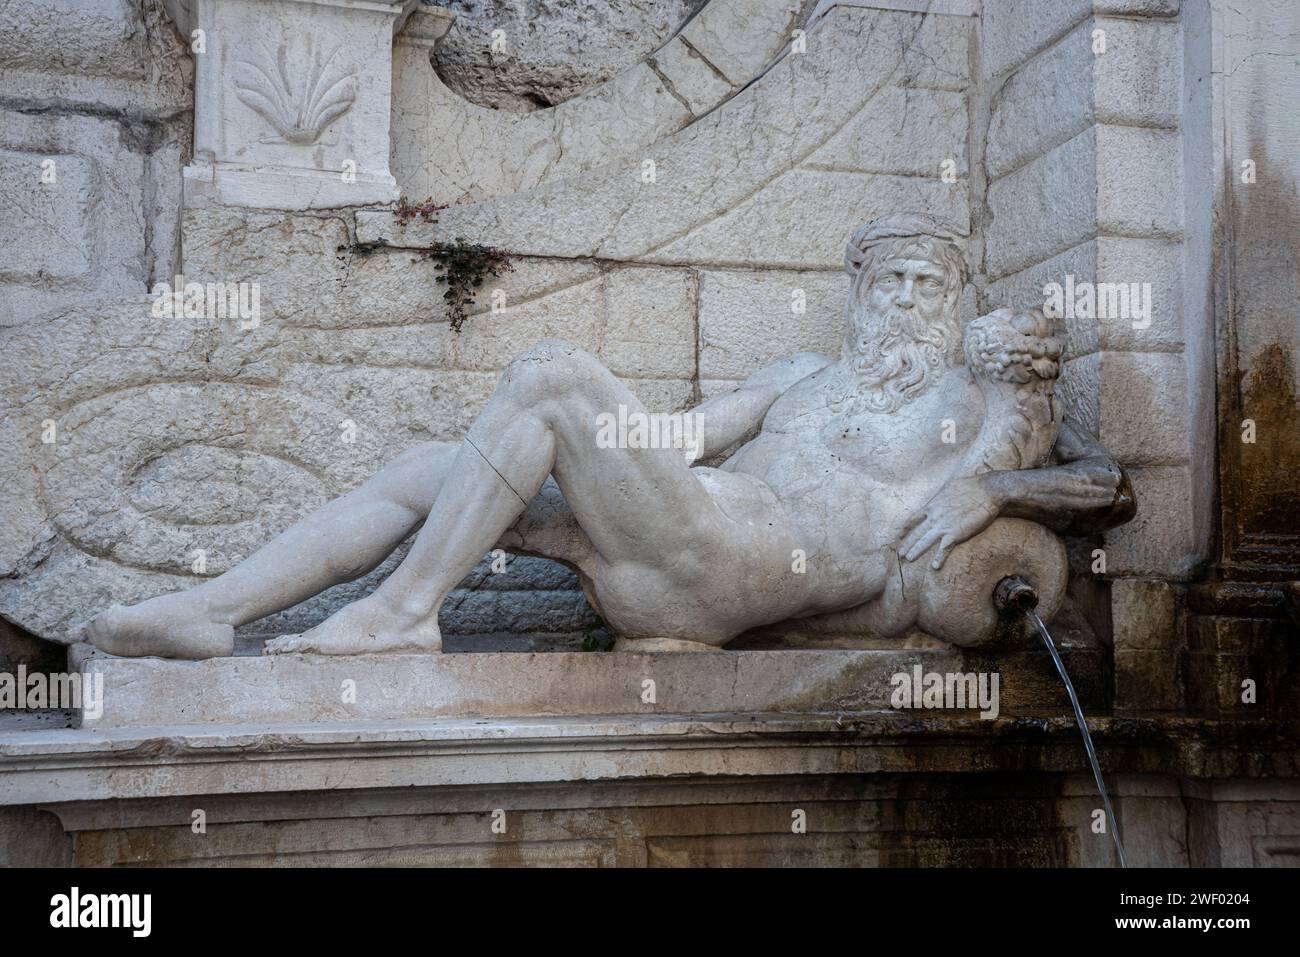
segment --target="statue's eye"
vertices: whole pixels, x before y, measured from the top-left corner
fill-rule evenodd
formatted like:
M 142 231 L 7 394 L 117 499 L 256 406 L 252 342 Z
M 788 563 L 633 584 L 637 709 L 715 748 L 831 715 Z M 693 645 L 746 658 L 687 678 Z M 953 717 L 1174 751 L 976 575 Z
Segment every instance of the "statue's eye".
M 924 288 L 932 291 L 940 288 L 940 282 L 933 278 L 927 278 L 923 283 Z

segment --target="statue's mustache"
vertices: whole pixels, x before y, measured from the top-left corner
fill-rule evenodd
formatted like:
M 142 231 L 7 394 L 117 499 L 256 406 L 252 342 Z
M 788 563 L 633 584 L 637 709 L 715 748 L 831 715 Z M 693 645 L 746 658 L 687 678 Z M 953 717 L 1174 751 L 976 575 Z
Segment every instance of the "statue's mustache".
M 952 331 L 942 317 L 933 320 L 913 308 L 890 306 L 883 309 L 863 309 L 858 312 L 854 326 L 856 351 L 860 354 L 884 353 L 903 343 L 929 344 L 941 349 L 950 343 Z
M 960 328 L 955 316 L 943 311 L 937 317 L 916 309 L 890 305 L 880 309 L 860 306 L 852 313 L 852 330 L 845 345 L 844 366 L 846 398 L 856 409 L 890 413 L 922 393 L 936 380 L 944 367 L 953 361 L 954 347 L 960 343 Z

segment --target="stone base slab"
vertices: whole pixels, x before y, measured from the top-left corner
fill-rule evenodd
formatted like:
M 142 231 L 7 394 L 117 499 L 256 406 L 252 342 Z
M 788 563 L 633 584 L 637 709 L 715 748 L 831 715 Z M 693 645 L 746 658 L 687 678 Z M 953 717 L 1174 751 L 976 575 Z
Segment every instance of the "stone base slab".
M 421 655 L 229 657 L 197 662 L 109 657 L 78 644 L 70 653 L 70 668 L 102 678 L 103 713 L 79 715 L 83 728 L 107 728 L 377 721 L 416 721 L 452 717 L 580 716 L 748 713 L 843 714 L 890 710 L 898 673 L 915 680 L 917 673 L 962 674 L 981 671 L 998 676 L 998 712 L 1061 711 L 1065 698 L 1044 654 L 1033 652 L 992 663 L 977 661 L 955 650 L 820 650 L 675 653 L 470 653 Z M 1091 682 L 1086 653 L 1079 660 L 1080 677 Z

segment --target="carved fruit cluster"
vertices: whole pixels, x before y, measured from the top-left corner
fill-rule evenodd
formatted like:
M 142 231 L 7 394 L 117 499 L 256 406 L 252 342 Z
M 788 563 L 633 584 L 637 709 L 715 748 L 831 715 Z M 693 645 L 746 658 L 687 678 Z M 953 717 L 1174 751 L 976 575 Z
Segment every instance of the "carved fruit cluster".
M 990 378 L 1017 384 L 1029 383 L 1035 374 L 1039 379 L 1052 380 L 1059 375 L 1059 361 L 1064 349 L 1064 340 L 1055 324 L 1039 308 L 1017 314 L 1008 309 L 1000 309 L 970 322 L 963 339 L 967 365 L 974 371 L 981 371 Z

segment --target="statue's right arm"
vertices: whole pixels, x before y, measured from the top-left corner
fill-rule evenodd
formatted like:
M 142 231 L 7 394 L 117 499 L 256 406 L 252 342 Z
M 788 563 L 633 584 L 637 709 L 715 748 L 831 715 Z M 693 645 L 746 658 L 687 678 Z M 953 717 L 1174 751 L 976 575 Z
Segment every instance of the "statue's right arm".
M 712 397 L 690 411 L 700 416 L 703 445 L 698 458 L 707 459 L 717 455 L 757 432 L 772 404 L 794 384 L 832 363 L 832 359 L 816 353 L 804 352 L 787 359 L 779 360 L 764 367 L 732 391 Z

